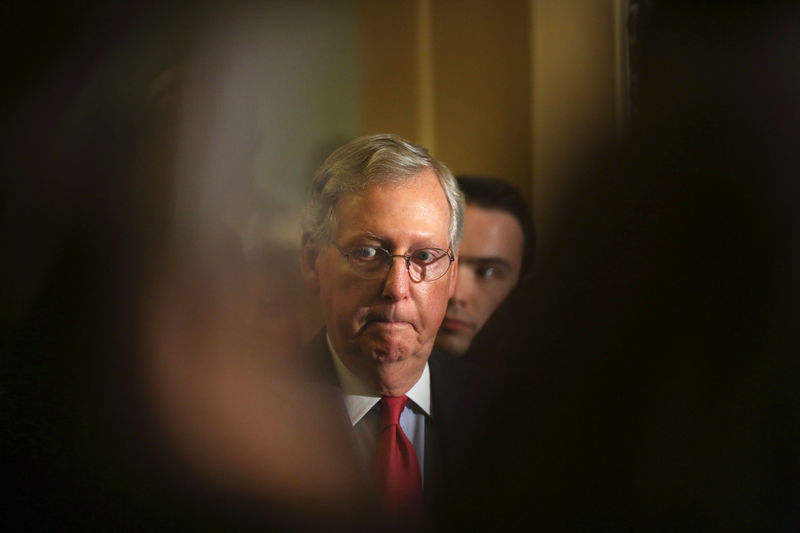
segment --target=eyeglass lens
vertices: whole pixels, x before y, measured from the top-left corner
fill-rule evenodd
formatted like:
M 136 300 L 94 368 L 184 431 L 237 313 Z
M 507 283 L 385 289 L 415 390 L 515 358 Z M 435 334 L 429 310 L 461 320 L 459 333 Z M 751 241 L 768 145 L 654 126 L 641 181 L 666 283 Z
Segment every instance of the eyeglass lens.
M 387 251 L 383 249 L 374 249 L 379 256 L 370 261 L 365 261 L 355 254 L 349 254 L 348 261 L 353 270 L 366 277 L 378 277 L 384 274 L 393 263 L 394 259 L 399 257 L 406 263 L 409 275 L 415 281 L 432 281 L 438 279 L 446 273 L 450 266 L 449 255 L 442 250 L 426 249 L 414 251 L 410 256 L 398 255 L 393 256 Z

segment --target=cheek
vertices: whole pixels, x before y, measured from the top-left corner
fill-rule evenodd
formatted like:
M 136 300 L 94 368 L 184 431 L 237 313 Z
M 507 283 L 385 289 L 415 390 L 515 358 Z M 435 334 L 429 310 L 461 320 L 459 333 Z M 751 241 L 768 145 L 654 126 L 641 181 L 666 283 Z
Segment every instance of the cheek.
M 374 304 L 380 293 L 380 287 L 373 281 L 355 277 L 346 272 L 337 272 L 330 276 L 324 277 L 321 285 L 320 298 L 329 325 L 338 324 L 338 328 L 344 332 L 352 332 L 359 329 L 365 322 L 370 305 Z
M 334 321 L 340 320 L 343 316 L 347 316 L 351 314 L 348 310 L 352 307 L 353 294 L 354 290 L 349 290 L 348 285 L 350 285 L 346 277 L 330 269 L 320 270 L 320 300 L 327 316 Z
M 320 292 L 320 296 L 323 306 L 328 310 L 333 312 L 333 318 L 340 318 L 349 317 L 361 306 L 364 299 L 363 292 L 363 288 L 357 283 L 353 283 L 352 280 L 338 278 L 328 280 L 322 284 L 322 289 Z
M 437 286 L 424 287 L 425 290 L 421 292 L 421 297 L 418 299 L 420 314 L 425 323 L 437 330 L 445 314 L 451 291 L 449 282 L 443 283 Z
M 513 288 L 513 284 L 507 280 L 502 282 L 496 282 L 490 285 L 486 286 L 481 299 L 485 302 L 483 306 L 487 314 L 491 314 L 503 301 L 508 295 Z

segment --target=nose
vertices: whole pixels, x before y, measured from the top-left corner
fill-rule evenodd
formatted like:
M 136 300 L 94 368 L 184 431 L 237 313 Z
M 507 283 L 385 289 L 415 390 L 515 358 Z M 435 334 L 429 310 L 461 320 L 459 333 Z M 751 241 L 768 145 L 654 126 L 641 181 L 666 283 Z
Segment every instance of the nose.
M 455 290 L 450 300 L 450 304 L 463 308 L 467 307 L 471 296 L 474 292 L 475 277 L 473 272 L 468 268 L 463 268 L 459 266 L 458 278 L 457 278 Z
M 392 263 L 384 281 L 383 292 L 383 296 L 397 302 L 407 297 L 409 293 L 409 285 L 411 281 L 409 275 L 407 268 L 407 260 L 401 256 L 396 256 L 392 258 Z

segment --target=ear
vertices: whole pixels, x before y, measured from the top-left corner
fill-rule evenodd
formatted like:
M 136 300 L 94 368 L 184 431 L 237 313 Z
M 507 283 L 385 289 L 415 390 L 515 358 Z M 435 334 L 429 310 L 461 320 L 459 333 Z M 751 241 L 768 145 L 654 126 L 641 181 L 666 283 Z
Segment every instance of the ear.
M 319 273 L 317 267 L 316 262 L 320 252 L 320 248 L 310 235 L 304 231 L 302 238 L 300 256 L 300 264 L 303 280 L 306 287 L 313 293 L 318 293 L 320 289 Z
M 458 268 L 459 259 L 458 252 L 455 252 L 455 258 L 451 265 L 450 270 L 450 276 L 448 292 L 448 299 L 452 298 L 454 294 L 456 288 L 458 273 L 459 269 Z

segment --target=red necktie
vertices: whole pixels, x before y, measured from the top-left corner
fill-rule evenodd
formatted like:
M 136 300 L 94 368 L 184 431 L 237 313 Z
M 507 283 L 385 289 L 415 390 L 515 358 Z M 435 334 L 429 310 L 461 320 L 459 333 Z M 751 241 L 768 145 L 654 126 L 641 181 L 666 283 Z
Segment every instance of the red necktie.
M 412 444 L 402 430 L 399 424 L 400 414 L 408 402 L 408 396 L 400 397 L 381 397 L 382 421 L 382 429 L 376 449 L 373 464 L 373 477 L 377 491 L 387 513 L 392 517 L 404 517 L 412 519 L 421 515 L 423 505 L 420 469 L 416 453 Z

